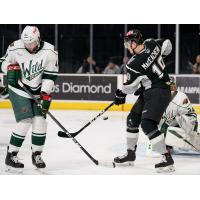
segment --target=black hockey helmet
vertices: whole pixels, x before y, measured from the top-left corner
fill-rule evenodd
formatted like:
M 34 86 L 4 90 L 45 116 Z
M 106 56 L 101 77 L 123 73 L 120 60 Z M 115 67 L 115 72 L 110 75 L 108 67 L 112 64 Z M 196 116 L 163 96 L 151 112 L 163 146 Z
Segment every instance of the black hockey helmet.
M 133 30 L 128 31 L 126 35 L 124 37 L 124 42 L 126 43 L 132 41 L 136 42 L 138 44 L 142 44 L 143 40 L 141 32 L 137 29 L 133 29 Z

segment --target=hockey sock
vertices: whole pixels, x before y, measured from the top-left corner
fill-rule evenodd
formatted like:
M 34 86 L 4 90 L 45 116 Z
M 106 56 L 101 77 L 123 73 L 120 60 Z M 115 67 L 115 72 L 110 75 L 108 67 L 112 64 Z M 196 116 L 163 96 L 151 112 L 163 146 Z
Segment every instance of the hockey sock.
M 15 128 L 12 133 L 10 140 L 9 148 L 9 152 L 15 151 L 19 151 L 20 146 L 21 147 L 27 133 L 31 125 L 31 119 L 27 119 L 22 121 L 21 121 L 17 123 Z
M 32 148 L 33 152 L 38 151 L 42 151 L 43 149 L 44 143 L 45 145 L 46 135 L 46 122 L 44 118 L 45 117 L 39 116 L 37 116 L 33 118 L 33 122 L 32 137 Z
M 134 150 L 135 150 L 135 147 L 137 143 L 139 135 L 139 129 L 136 127 L 132 128 L 127 128 L 127 139 L 126 137 L 127 141 L 127 149 Z

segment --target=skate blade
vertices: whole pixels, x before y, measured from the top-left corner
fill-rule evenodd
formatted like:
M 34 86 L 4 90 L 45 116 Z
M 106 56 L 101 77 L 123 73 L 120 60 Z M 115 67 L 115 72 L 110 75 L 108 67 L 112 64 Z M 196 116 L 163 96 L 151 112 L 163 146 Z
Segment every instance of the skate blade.
M 41 174 L 47 174 L 46 171 L 46 169 L 44 168 L 39 168 L 35 167 L 35 171 Z
M 113 168 L 115 168 L 116 167 L 115 162 L 109 161 L 98 161 L 98 165 L 102 167 Z
M 15 168 L 10 166 L 6 166 L 5 172 L 12 174 L 22 174 L 23 172 L 23 168 Z
M 127 161 L 129 162 L 119 163 L 114 162 L 117 167 L 123 167 L 134 166 L 134 161 Z
M 156 172 L 159 173 L 170 173 L 175 171 L 175 169 L 173 165 L 170 165 L 166 167 L 161 167 L 156 169 Z

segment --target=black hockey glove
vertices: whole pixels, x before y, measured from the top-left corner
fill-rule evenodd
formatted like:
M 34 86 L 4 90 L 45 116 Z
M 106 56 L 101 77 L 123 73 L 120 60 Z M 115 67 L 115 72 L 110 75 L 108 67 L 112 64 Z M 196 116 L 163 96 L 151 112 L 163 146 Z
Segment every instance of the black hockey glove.
M 136 96 L 137 96 L 144 92 L 145 88 L 144 90 L 144 87 L 140 86 L 142 87 L 138 87 L 140 88 L 136 90 L 134 94 Z
M 9 96 L 8 91 L 8 87 L 0 86 L 0 98 L 5 99 L 7 99 Z
M 0 95 L 4 93 L 6 89 L 6 87 L 2 86 L 0 86 Z
M 127 94 L 123 93 L 121 90 L 117 89 L 115 93 L 115 97 L 114 102 L 116 105 L 124 104 L 125 103 Z

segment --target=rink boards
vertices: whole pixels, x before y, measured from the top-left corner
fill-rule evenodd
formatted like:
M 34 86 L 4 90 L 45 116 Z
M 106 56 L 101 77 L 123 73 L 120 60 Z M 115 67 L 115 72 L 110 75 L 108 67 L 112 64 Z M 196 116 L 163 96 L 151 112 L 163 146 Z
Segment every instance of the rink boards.
M 53 101 L 50 109 L 77 110 L 101 110 L 111 103 L 114 97 L 114 94 L 117 88 L 121 88 L 123 83 L 127 80 L 125 75 L 96 75 L 86 74 L 82 75 L 72 74 L 60 74 L 56 82 L 53 94 Z M 200 77 L 197 75 L 172 75 L 176 80 L 177 86 L 179 90 L 186 93 L 189 97 L 191 101 L 194 105 L 194 107 L 198 114 L 200 114 L 200 96 L 199 98 L 200 90 Z M 128 95 L 125 105 L 111 107 L 110 110 L 117 111 L 129 111 L 134 103 L 136 101 L 137 97 L 133 95 Z M 0 100 L 0 108 L 11 108 L 11 103 L 7 100 Z M 6 77 L 1 74 L 3 84 L 6 84 Z

